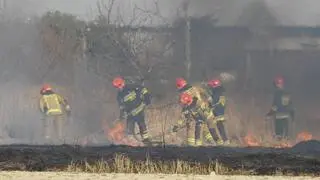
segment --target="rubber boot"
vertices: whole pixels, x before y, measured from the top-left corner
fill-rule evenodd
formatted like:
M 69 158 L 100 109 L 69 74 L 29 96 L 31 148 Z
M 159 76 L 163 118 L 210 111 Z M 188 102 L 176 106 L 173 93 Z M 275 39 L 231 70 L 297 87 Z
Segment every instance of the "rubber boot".
M 215 141 L 214 140 L 211 134 L 210 135 L 210 131 L 209 133 L 204 133 L 205 142 L 209 145 L 213 145 Z
M 150 138 L 146 138 L 141 141 L 147 146 L 152 146 L 152 142 Z

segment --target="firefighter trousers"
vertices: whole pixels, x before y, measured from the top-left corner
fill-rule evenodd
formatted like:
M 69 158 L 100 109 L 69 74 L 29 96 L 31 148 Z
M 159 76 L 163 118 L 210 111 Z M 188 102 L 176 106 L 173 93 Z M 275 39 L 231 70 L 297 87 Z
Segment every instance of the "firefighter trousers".
M 65 119 L 64 115 L 46 115 L 44 118 L 44 132 L 45 138 L 49 139 L 52 138 L 62 139 L 63 138 L 63 134 L 65 125 Z
M 290 119 L 288 118 L 275 118 L 274 123 L 274 127 L 275 135 L 277 139 L 287 139 L 289 135 L 289 123 Z
M 149 143 L 150 141 L 150 139 L 147 127 L 145 120 L 145 115 L 143 111 L 134 116 L 128 116 L 127 120 L 127 124 L 126 129 L 128 137 L 129 136 L 134 136 L 135 134 L 135 124 L 137 124 L 138 125 L 141 137 L 144 143 L 146 142 Z
M 209 118 L 205 121 L 201 121 L 193 120 L 187 123 L 187 145 L 192 146 L 202 146 L 203 144 L 203 140 L 204 138 L 206 142 L 211 144 L 215 143 L 218 145 L 228 144 L 230 143 L 225 130 L 224 121 L 220 116 L 212 118 Z
M 186 144 L 189 146 L 202 146 L 203 144 L 203 126 L 204 124 L 199 122 L 195 120 L 192 120 L 187 123 L 187 140 Z
M 214 142 L 218 145 L 228 144 L 229 142 L 229 140 L 225 129 L 224 120 L 221 120 L 221 118 L 219 115 L 218 117 L 212 118 L 207 121 L 207 123 L 208 129 L 211 135 Z
M 219 145 L 223 145 L 223 144 L 228 142 L 229 141 L 226 134 L 223 122 L 213 122 L 213 123 L 209 121 L 207 122 L 202 122 L 192 121 L 187 124 L 187 145 L 190 146 L 202 146 L 203 144 L 203 140 L 204 140 L 208 143 L 212 144 L 215 143 Z
M 206 143 L 211 144 L 215 141 L 214 140 L 211 134 L 207 125 L 203 125 L 203 138 Z

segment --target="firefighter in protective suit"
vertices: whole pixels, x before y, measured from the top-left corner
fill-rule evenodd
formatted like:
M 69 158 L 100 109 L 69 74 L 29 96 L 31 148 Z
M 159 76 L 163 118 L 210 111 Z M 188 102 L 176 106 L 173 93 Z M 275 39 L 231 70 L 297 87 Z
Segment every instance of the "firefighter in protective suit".
M 180 96 L 180 102 L 182 106 L 182 113 L 187 121 L 179 120 L 178 124 L 173 127 L 173 131 L 176 132 L 179 128 L 185 124 L 187 128 L 187 146 L 199 146 L 203 145 L 203 130 L 208 127 L 210 135 L 213 131 L 212 127 L 213 127 L 212 121 L 209 121 L 214 118 L 214 116 L 210 108 L 210 104 L 211 98 L 207 92 L 202 88 L 198 86 L 192 86 L 187 83 L 183 78 L 178 78 L 176 81 L 176 85 L 178 89 Z M 189 104 L 184 102 L 184 99 L 191 98 L 193 103 Z M 212 136 L 210 136 L 211 144 L 213 141 Z
M 41 96 L 40 101 L 40 109 L 44 116 L 44 125 L 45 137 L 46 139 L 50 139 L 54 136 L 57 138 L 61 140 L 63 135 L 63 129 L 65 125 L 65 114 L 70 115 L 71 110 L 69 105 L 67 101 L 61 96 L 53 91 L 50 85 L 46 84 L 41 88 L 40 92 Z M 52 128 L 52 124 L 53 125 L 54 133 L 56 135 L 53 135 Z
M 295 120 L 294 119 L 294 110 L 292 102 L 289 93 L 287 93 L 284 89 L 284 79 L 281 77 L 277 77 L 274 81 L 275 90 L 273 100 L 272 106 L 271 110 L 267 113 L 267 119 L 273 119 L 274 121 L 274 128 L 275 138 L 278 140 L 285 140 L 289 138 L 289 131 L 290 123 Z
M 225 98 L 225 89 L 222 85 L 221 81 L 218 79 L 213 79 L 207 83 L 209 93 L 210 93 L 212 100 L 211 106 L 215 117 L 214 116 L 214 121 L 216 124 L 216 129 L 218 133 L 217 134 L 213 134 L 213 138 L 215 142 L 219 145 L 228 145 L 231 143 L 230 142 L 227 135 L 224 124 L 225 120 L 226 96 Z
M 126 119 L 127 121 L 126 131 L 128 138 L 134 139 L 134 135 L 135 123 L 137 123 L 139 128 L 140 133 L 142 140 L 145 145 L 151 145 L 151 139 L 150 139 L 147 127 L 145 120 L 145 112 L 144 114 L 145 107 L 151 103 L 151 96 L 149 92 L 146 88 L 141 85 L 133 84 L 126 84 L 124 79 L 121 77 L 116 77 L 113 81 L 113 86 L 118 89 L 117 101 L 119 105 L 120 111 L 120 115 L 119 119 L 121 120 Z

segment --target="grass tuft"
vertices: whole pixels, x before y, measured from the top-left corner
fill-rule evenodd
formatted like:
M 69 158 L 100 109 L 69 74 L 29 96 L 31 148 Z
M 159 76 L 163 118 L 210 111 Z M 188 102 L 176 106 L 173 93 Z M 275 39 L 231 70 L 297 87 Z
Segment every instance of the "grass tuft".
M 215 161 L 206 165 L 199 162 L 189 162 L 180 160 L 164 161 L 153 161 L 150 157 L 146 157 L 145 161 L 133 161 L 128 157 L 122 154 L 116 154 L 112 160 L 106 160 L 102 159 L 93 163 L 89 163 L 86 161 L 73 162 L 66 167 L 66 171 L 73 172 L 103 173 L 153 173 L 176 174 L 212 174 L 213 171 L 215 175 L 216 174 L 230 174 L 232 170 L 219 163 L 218 161 Z

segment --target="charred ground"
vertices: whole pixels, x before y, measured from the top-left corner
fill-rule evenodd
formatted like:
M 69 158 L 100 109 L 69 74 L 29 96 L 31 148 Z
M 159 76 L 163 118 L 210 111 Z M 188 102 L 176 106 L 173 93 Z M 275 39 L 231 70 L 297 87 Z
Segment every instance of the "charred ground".
M 197 148 L 173 147 L 154 147 L 150 148 L 142 147 L 116 146 L 92 147 L 85 147 L 65 145 L 57 146 L 42 146 L 20 145 L 0 146 L 0 167 L 1 171 L 66 171 L 101 172 L 134 173 L 180 173 L 209 174 L 213 172 L 220 174 L 239 174 L 262 175 L 308 175 L 319 176 L 320 168 L 319 141 L 309 141 L 300 143 L 291 148 L 276 149 L 259 147 L 250 148 L 205 147 Z

